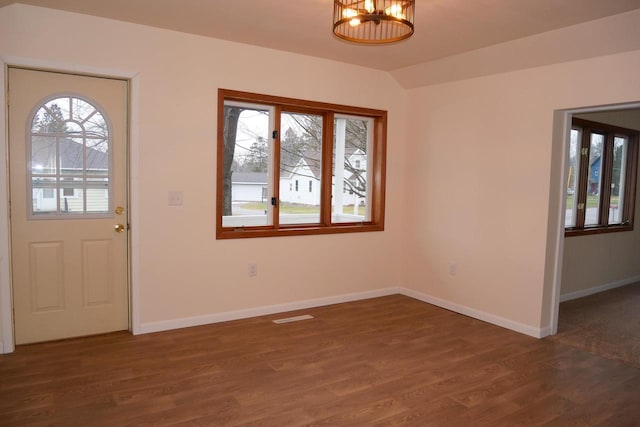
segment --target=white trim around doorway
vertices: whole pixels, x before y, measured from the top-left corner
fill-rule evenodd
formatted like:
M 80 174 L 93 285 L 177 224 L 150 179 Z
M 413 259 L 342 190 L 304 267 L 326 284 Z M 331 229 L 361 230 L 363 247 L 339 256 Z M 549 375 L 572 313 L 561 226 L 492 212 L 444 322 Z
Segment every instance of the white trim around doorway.
M 554 111 L 552 156 L 563 156 L 559 158 L 552 159 L 552 177 L 550 191 L 550 201 L 557 197 L 556 209 L 550 209 L 549 216 L 549 227 L 547 247 L 552 255 L 547 258 L 547 262 L 552 262 L 547 279 L 551 281 L 551 294 L 548 326 L 543 327 L 543 336 L 556 334 L 558 329 L 559 306 L 561 302 L 581 296 L 585 296 L 590 293 L 561 295 L 563 259 L 564 255 L 564 241 L 565 213 L 563 208 L 566 200 L 565 187 L 569 171 L 569 163 L 566 158 L 569 151 L 571 120 L 574 114 L 600 112 L 617 110 L 636 109 L 640 108 L 640 101 L 619 104 L 583 107 Z M 617 282 L 602 287 L 601 291 L 620 286 Z M 561 173 L 553 174 L 553 168 L 560 165 Z M 633 279 L 622 284 L 632 283 L 638 280 Z M 555 233 L 553 229 L 555 223 Z

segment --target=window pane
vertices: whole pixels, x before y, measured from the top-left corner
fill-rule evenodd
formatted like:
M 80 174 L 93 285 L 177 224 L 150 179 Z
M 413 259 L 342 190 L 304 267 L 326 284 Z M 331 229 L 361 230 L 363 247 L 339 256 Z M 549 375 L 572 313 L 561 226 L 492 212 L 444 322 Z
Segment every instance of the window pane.
M 576 209 L 579 177 L 580 154 L 581 140 L 582 133 L 581 129 L 571 129 L 570 137 L 569 158 L 569 170 L 567 179 L 565 223 L 565 227 L 573 227 L 576 223 Z
M 86 213 L 105 213 L 109 212 L 109 187 L 108 178 L 89 178 L 86 183 L 87 187 L 86 192 Z
M 107 124 L 102 114 L 99 112 L 89 116 L 84 124 L 84 126 L 87 137 L 103 139 L 107 137 L 108 133 L 107 128 Z
M 332 223 L 345 223 L 369 221 L 371 216 L 370 211 L 371 204 L 370 190 L 367 184 L 370 180 L 369 156 L 372 137 L 372 131 L 373 120 L 353 117 L 336 117 L 334 125 L 335 125 L 332 179 Z
M 609 224 L 619 224 L 623 222 L 622 213 L 622 208 L 624 205 L 624 198 L 625 170 L 628 145 L 628 139 L 625 137 L 614 137 L 614 154 L 612 172 L 611 195 L 609 215 Z
M 270 112 L 268 108 L 242 106 L 230 104 L 225 106 L 224 111 L 223 187 L 223 202 L 222 223 L 224 227 L 263 226 L 271 224 L 270 215 L 270 210 L 269 173 L 271 147 L 269 142 L 270 118 Z
M 79 122 L 83 122 L 87 120 L 92 114 L 95 114 L 96 110 L 92 105 L 83 100 L 79 98 L 73 98 L 71 101 L 71 116 L 73 120 Z
M 83 128 L 78 124 L 74 122 L 65 122 L 63 131 L 59 132 L 64 136 L 69 137 L 83 138 Z
M 598 215 L 600 204 L 602 162 L 602 158 L 605 136 L 601 134 L 592 133 L 590 140 L 589 168 L 588 179 L 586 212 L 585 221 L 585 225 L 597 225 L 599 221 L 599 215 Z
M 60 157 L 60 173 L 63 175 L 82 176 L 85 167 L 84 154 L 84 143 L 83 138 L 70 138 L 61 138 L 59 143 Z
M 32 133 L 43 134 L 54 134 L 58 132 L 65 132 L 66 122 L 69 118 L 68 112 L 69 98 L 58 98 L 48 102 L 40 108 L 39 108 L 34 117 L 32 122 L 31 129 Z
M 332 107 L 331 104 L 219 89 L 218 100 L 221 106 L 218 111 L 216 206 L 216 239 L 314 234 L 380 231 L 384 229 L 384 208 L 383 197 L 387 111 L 347 106 Z M 349 206 L 352 215 L 371 219 L 367 221 L 357 218 L 345 223 L 333 224 L 331 218 L 332 177 L 334 158 L 333 144 L 335 117 L 365 124 L 367 136 L 359 139 L 358 144 L 363 145 L 362 156 L 341 159 L 340 164 L 344 170 L 344 161 L 349 159 L 351 168 L 359 171 L 359 176 L 364 177 L 365 200 Z M 267 153 L 266 179 L 263 186 L 254 185 L 266 203 L 257 206 L 262 209 L 262 221 L 257 223 L 236 220 L 236 209 L 240 207 L 247 210 L 243 213 L 259 212 L 255 205 L 242 201 L 238 195 L 242 184 L 251 188 L 257 177 L 239 174 L 264 174 L 263 152 Z M 268 116 L 268 130 L 261 141 L 260 134 L 248 120 L 245 124 L 241 115 L 244 110 Z M 346 176 L 343 170 L 341 180 L 352 178 L 350 182 L 357 182 L 358 176 Z M 243 122 L 249 131 L 242 131 Z M 241 145 L 242 133 L 245 137 Z
M 60 184 L 60 197 L 59 212 L 62 214 L 80 214 L 84 213 L 84 190 L 82 186 L 82 178 L 62 178 Z
M 282 133 L 280 153 L 280 209 L 279 218 L 280 224 L 314 224 L 320 222 L 321 172 L 322 146 L 322 116 L 310 114 L 283 113 L 281 117 L 281 129 Z
M 86 141 L 86 174 L 89 176 L 108 177 L 109 171 L 109 151 L 108 140 L 102 139 L 94 139 L 88 138 Z
M 57 213 L 57 203 L 56 178 L 32 177 L 32 211 L 34 215 L 49 213 Z
M 51 119 L 53 119 L 59 123 L 64 127 L 64 122 L 65 122 L 71 119 L 70 112 L 70 105 L 71 99 L 68 97 L 59 97 L 61 98 L 54 99 L 47 102 L 44 107 Z
M 104 138 L 108 135 L 107 126 L 103 116 L 93 105 L 79 98 L 72 98 L 71 103 L 71 116 L 73 120 L 81 124 L 89 137 L 100 137 Z
M 109 150 L 110 142 L 107 123 L 103 115 L 91 104 L 79 98 L 66 96 L 53 99 L 40 106 L 31 122 L 31 167 L 29 171 L 32 185 L 31 197 L 32 211 L 33 215 L 44 212 L 52 213 L 51 218 L 69 213 L 83 214 L 110 213 L 109 187 L 110 167 Z
M 55 136 L 33 136 L 31 140 L 31 171 L 33 175 L 50 174 L 55 174 L 57 171 L 57 161 L 56 138 Z

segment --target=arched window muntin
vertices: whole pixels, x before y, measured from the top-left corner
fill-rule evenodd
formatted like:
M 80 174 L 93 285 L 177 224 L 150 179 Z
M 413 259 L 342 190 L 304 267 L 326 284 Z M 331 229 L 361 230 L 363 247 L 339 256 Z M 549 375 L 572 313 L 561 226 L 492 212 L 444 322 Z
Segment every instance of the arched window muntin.
M 112 154 L 111 124 L 103 109 L 94 101 L 84 96 L 72 93 L 57 93 L 42 100 L 34 107 L 27 122 L 27 190 L 28 215 L 30 219 L 98 218 L 111 217 L 113 212 L 112 177 L 113 161 Z

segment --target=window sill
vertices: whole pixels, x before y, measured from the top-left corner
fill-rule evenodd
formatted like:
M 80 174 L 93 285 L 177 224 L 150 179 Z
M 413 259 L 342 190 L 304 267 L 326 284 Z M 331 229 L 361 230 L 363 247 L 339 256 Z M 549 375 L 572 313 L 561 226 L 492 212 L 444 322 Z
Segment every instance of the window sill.
M 288 227 L 275 230 L 268 228 L 250 228 L 242 229 L 224 228 L 216 233 L 216 239 L 257 238 L 262 237 L 315 235 L 328 234 L 352 233 L 363 232 L 367 232 L 384 231 L 384 226 L 375 224 L 347 224 L 343 225 L 333 225 L 329 227 L 319 226 L 314 226 Z
M 605 227 L 593 227 L 581 229 L 565 229 L 565 237 L 572 237 L 577 236 L 599 234 L 630 231 L 633 231 L 633 225 L 612 225 Z

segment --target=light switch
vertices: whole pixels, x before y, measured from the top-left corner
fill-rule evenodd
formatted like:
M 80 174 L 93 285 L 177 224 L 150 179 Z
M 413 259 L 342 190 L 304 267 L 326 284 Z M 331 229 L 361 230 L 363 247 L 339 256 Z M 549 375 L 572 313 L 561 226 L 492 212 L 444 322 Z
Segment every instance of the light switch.
M 183 204 L 183 192 L 181 191 L 169 191 L 168 194 L 168 205 L 171 206 L 182 206 Z

